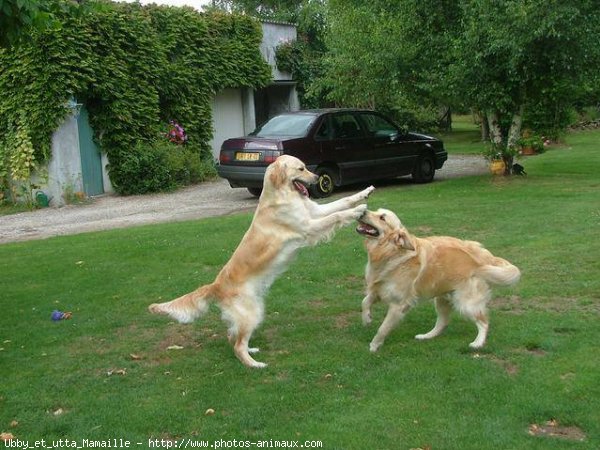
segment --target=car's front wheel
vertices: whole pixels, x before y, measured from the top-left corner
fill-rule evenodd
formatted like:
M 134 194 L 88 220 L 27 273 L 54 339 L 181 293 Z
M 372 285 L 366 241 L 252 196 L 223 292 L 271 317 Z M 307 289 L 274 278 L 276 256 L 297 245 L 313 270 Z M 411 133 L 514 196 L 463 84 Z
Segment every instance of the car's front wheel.
M 433 155 L 430 153 L 424 153 L 426 154 L 421 154 L 417 160 L 412 172 L 412 177 L 415 182 L 420 183 L 427 183 L 432 182 L 435 174 L 435 161 Z
M 317 183 L 311 186 L 311 192 L 315 197 L 320 198 L 324 198 L 330 196 L 333 192 L 335 188 L 335 175 L 332 169 L 326 168 L 318 168 L 315 172 L 319 177 Z

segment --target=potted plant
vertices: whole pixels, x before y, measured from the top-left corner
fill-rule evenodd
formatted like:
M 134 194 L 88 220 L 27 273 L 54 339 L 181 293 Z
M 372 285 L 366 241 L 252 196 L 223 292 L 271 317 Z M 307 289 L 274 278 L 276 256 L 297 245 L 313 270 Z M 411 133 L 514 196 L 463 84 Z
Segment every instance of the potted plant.
M 525 130 L 523 133 L 521 138 L 517 142 L 520 147 L 520 155 L 533 155 L 545 152 L 545 146 L 549 144 L 549 140 L 534 134 L 529 130 Z
M 483 154 L 486 160 L 488 160 L 490 165 L 490 172 L 494 175 L 500 175 L 504 174 L 505 170 L 505 163 L 502 157 L 502 150 L 500 146 L 492 144 L 489 144 Z

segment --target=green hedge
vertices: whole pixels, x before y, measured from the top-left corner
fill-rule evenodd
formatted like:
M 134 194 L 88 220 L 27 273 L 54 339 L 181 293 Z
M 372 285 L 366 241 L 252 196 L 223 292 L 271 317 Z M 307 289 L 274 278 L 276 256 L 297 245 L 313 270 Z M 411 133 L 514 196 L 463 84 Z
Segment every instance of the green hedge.
M 178 145 L 165 141 L 156 141 L 152 143 L 139 142 L 131 151 L 123 152 L 119 156 L 119 163 L 111 172 L 111 178 L 114 186 L 120 193 L 127 195 L 172 190 L 178 187 L 199 182 L 214 175 L 214 167 L 211 161 L 203 160 L 198 157 L 198 149 L 188 145 Z
M 12 171 L 11 157 L 17 150 L 16 135 L 26 133 L 31 143 L 37 164 L 46 163 L 50 156 L 52 134 L 70 112 L 66 104 L 72 96 L 87 106 L 97 141 L 108 156 L 111 179 L 115 173 L 117 192 L 132 192 L 126 179 L 117 175 L 130 170 L 133 156 L 165 139 L 162 131 L 169 120 L 174 119 L 185 128 L 189 138 L 187 145 L 197 153 L 197 164 L 211 156 L 209 142 L 212 137 L 211 100 L 215 93 L 225 88 L 251 87 L 258 88 L 268 84 L 271 76 L 270 68 L 260 55 L 261 29 L 257 21 L 247 16 L 215 12 L 200 13 L 190 8 L 103 2 L 97 1 L 83 14 L 73 15 L 67 12 L 58 19 L 61 27 L 35 33 L 14 47 L 0 50 L 0 182 L 5 189 L 10 183 Z M 145 174 L 141 173 L 131 184 L 139 183 Z

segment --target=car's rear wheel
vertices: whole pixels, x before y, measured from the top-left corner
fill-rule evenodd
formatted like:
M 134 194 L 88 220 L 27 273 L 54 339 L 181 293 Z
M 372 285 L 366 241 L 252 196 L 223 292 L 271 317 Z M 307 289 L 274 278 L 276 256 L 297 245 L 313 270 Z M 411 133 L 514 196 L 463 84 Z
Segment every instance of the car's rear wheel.
M 320 198 L 324 198 L 330 196 L 333 192 L 335 188 L 335 175 L 334 171 L 328 168 L 322 167 L 317 169 L 315 172 L 319 177 L 317 183 L 311 186 L 311 192 L 314 197 Z
M 256 197 L 260 197 L 260 196 L 262 192 L 262 188 L 248 188 L 246 189 L 250 192 L 249 193 Z
M 415 182 L 420 183 L 427 183 L 432 182 L 435 174 L 435 161 L 433 155 L 430 153 L 426 153 L 420 155 L 417 160 L 412 172 L 412 177 Z

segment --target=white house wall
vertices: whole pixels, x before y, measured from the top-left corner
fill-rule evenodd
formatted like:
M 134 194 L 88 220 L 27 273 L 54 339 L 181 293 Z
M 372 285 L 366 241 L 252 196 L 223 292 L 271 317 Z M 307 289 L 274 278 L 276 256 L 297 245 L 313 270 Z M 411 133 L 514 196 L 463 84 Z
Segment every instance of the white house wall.
M 282 72 L 277 69 L 275 54 L 278 46 L 284 43 L 295 41 L 297 38 L 297 30 L 295 25 L 291 24 L 275 22 L 261 22 L 263 37 L 260 47 L 260 51 L 263 57 L 271 67 L 274 81 L 293 81 L 290 73 Z

